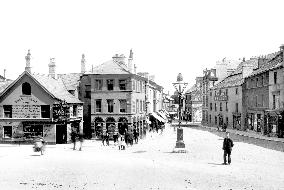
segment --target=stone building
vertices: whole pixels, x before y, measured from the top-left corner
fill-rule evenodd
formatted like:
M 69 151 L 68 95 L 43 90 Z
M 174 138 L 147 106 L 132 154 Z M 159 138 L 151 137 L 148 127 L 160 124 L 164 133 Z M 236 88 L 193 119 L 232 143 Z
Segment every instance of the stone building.
M 270 133 L 270 129 L 268 129 L 267 114 L 266 115 L 267 110 L 271 110 L 272 108 L 270 104 L 271 99 L 274 95 L 279 94 L 277 90 L 270 93 L 274 86 L 270 83 L 274 76 L 270 76 L 276 68 L 280 68 L 283 61 L 283 53 L 284 52 L 280 51 L 271 58 L 271 55 L 269 58 L 265 57 L 259 59 L 257 69 L 254 70 L 251 75 L 246 78 L 243 87 L 244 97 L 243 95 L 244 109 L 244 113 L 246 116 L 245 129 L 251 130 L 265 134 Z M 276 86 L 278 81 L 276 80 Z
M 0 137 L 2 142 L 12 141 L 19 137 L 25 138 L 26 141 L 36 136 L 44 137 L 47 143 L 53 144 L 58 143 L 65 143 L 69 141 L 70 132 L 72 127 L 78 131 L 82 131 L 83 118 L 83 102 L 69 93 L 66 89 L 62 80 L 57 78 L 55 74 L 54 69 L 50 69 L 50 72 L 48 76 L 31 73 L 30 56 L 30 52 L 27 53 L 26 60 L 26 66 L 25 70 L 16 80 L 5 83 L 2 87 L 0 93 Z M 50 65 L 54 66 L 54 61 Z
M 136 67 L 133 67 L 132 62 L 133 55 L 131 52 L 128 61 L 128 66 L 125 60 L 125 56 L 116 54 L 113 59 L 93 68 L 93 73 L 86 73 L 81 77 L 80 90 L 82 96 L 84 92 L 86 97 L 88 97 L 88 101 L 85 105 L 88 109 L 90 116 L 92 134 L 96 136 L 100 136 L 103 130 L 108 130 L 112 134 L 117 128 L 120 133 L 122 133 L 131 126 L 131 127 L 136 126 L 142 131 L 146 123 L 145 100 L 146 85 L 147 79 L 136 74 L 135 73 Z
M 196 77 L 196 81 L 195 83 L 190 89 L 185 92 L 185 110 L 188 114 L 189 116 L 188 120 L 192 122 L 201 122 L 202 120 L 202 84 L 203 78 L 201 77 Z
M 243 94 L 242 89 L 242 85 L 244 82 L 244 78 L 248 76 L 253 70 L 257 65 L 257 59 L 250 59 L 239 64 L 235 71 L 228 76 L 217 84 L 210 88 L 209 95 L 209 110 L 208 112 L 209 116 L 209 120 L 208 125 L 222 129 L 221 128 L 225 127 L 239 130 L 243 128 L 244 124 L 245 118 L 243 114 L 243 105 L 242 98 Z

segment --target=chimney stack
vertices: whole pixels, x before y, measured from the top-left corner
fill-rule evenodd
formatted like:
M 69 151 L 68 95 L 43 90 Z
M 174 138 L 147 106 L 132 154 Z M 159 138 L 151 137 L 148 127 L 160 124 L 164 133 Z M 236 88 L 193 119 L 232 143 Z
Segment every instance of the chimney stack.
M 284 45 L 283 43 L 280 47 L 280 51 L 283 51 L 284 49 Z
M 133 52 L 131 48 L 130 53 L 128 60 L 128 66 L 129 72 L 133 73 L 131 72 L 133 72 L 133 67 L 132 63 L 133 59 Z
M 31 57 L 30 50 L 28 50 L 28 52 L 26 56 L 25 55 L 26 64 L 25 71 L 29 72 L 30 73 L 31 73 L 31 69 L 30 62 Z
M 81 63 L 81 73 L 84 74 L 86 70 L 85 60 L 85 56 L 86 55 L 82 54 Z
M 56 71 L 55 58 L 50 58 L 50 63 L 48 64 L 49 70 L 49 75 L 47 75 L 53 78 L 56 79 Z

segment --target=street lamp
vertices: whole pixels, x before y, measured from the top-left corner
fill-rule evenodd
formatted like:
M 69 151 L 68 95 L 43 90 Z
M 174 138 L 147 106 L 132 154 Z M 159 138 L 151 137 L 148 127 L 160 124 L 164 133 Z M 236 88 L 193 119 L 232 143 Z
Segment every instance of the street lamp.
M 177 77 L 177 82 L 173 83 L 173 85 L 178 93 L 179 99 L 179 120 L 177 132 L 177 139 L 176 143 L 175 150 L 178 150 L 177 151 L 185 149 L 185 145 L 183 139 L 183 130 L 180 126 L 181 122 L 181 97 L 184 91 L 188 84 L 189 83 L 183 82 L 183 78 L 181 73 L 179 73 Z

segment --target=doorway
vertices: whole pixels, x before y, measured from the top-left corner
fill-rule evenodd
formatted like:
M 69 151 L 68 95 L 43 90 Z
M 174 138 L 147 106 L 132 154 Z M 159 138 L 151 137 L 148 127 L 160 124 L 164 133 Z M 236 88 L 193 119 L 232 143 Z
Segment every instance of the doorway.
M 65 125 L 56 125 L 56 144 L 66 144 L 67 142 L 67 126 Z

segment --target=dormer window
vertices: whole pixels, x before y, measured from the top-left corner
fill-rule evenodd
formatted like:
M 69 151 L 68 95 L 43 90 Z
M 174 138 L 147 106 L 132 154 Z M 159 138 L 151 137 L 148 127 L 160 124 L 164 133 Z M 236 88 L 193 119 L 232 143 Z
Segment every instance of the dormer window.
M 22 84 L 22 94 L 25 95 L 31 95 L 31 85 L 28 83 L 26 82 Z

